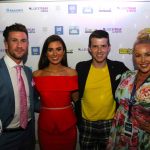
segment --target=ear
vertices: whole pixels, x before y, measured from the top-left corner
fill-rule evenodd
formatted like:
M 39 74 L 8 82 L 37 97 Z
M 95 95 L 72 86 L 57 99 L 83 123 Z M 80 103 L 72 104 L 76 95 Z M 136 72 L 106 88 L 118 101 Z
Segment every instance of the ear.
M 8 43 L 5 39 L 4 41 L 5 48 L 7 51 L 8 47 Z
M 88 47 L 88 51 L 91 56 L 91 49 L 92 48 Z

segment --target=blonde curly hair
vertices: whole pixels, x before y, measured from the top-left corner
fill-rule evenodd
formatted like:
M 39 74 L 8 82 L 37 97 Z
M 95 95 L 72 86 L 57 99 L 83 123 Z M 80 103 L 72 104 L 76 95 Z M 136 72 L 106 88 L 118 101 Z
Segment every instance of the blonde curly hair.
M 145 28 L 139 31 L 137 36 L 137 40 L 150 40 L 150 28 Z
M 135 49 L 136 45 L 141 44 L 150 44 L 150 28 L 145 28 L 141 30 L 138 32 L 137 38 L 133 46 L 132 53 Z

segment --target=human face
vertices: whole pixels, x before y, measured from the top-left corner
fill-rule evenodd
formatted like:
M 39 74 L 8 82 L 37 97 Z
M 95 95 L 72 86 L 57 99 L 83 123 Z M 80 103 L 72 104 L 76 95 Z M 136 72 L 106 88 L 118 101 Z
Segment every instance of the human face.
M 23 59 L 25 55 L 26 57 L 28 50 L 28 38 L 26 34 L 26 33 L 18 31 L 14 31 L 10 32 L 8 36 L 8 40 L 4 42 L 5 44 L 6 52 L 9 57 L 17 63 L 20 63 Z
M 150 44 L 140 44 L 136 45 L 134 50 L 133 52 L 133 56 L 135 64 L 140 72 L 146 74 L 148 73 L 149 75 L 150 71 Z
M 106 38 L 92 38 L 91 41 L 91 46 L 89 50 L 92 56 L 93 60 L 93 64 L 96 66 L 104 66 L 106 63 L 106 59 L 110 50 L 110 46 L 108 44 L 108 39 Z
M 58 41 L 54 41 L 54 42 L 49 43 L 48 47 L 47 54 L 46 54 L 51 64 L 58 65 L 56 64 L 61 64 L 61 62 L 63 58 L 65 52 L 63 48 L 62 43 Z

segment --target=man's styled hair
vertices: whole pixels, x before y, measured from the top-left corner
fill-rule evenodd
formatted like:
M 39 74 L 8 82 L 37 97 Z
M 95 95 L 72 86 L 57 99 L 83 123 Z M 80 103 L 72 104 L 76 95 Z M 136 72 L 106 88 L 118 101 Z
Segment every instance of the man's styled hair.
M 109 36 L 108 32 L 107 32 L 103 30 L 96 30 L 92 32 L 89 38 L 89 45 L 87 46 L 91 47 L 91 39 L 94 38 L 107 38 L 108 40 L 108 44 L 110 47 L 110 43 Z
M 9 33 L 14 31 L 18 31 L 23 32 L 27 35 L 28 38 L 28 33 L 27 29 L 24 25 L 19 23 L 16 23 L 9 26 L 6 26 L 5 30 L 3 31 L 3 35 L 5 39 L 6 42 L 8 39 Z

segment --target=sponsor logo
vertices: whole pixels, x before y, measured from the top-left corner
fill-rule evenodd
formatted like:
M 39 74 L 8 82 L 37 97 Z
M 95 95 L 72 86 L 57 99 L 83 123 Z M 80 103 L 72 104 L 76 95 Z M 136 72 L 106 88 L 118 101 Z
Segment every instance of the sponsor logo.
M 34 55 L 40 55 L 40 47 L 31 47 L 31 54 Z
M 88 48 L 78 48 L 78 51 L 88 51 Z
M 97 29 L 95 29 L 85 28 L 85 33 L 91 33 L 95 30 Z
M 132 54 L 132 49 L 130 48 L 120 48 L 119 50 L 119 54 Z
M 33 11 L 44 12 L 48 12 L 48 7 L 29 7 L 29 10 Z
M 55 34 L 59 35 L 63 35 L 63 26 L 55 26 Z
M 69 34 L 72 35 L 78 35 L 79 33 L 79 27 L 77 26 L 70 26 L 69 29 Z
M 84 7 L 82 11 L 84 15 L 85 14 L 93 14 L 93 9 L 90 7 Z
M 77 5 L 68 5 L 68 14 L 76 14 L 77 12 Z
M 73 53 L 73 49 L 69 49 L 68 48 L 67 53 Z
M 108 32 L 117 33 L 122 33 L 122 28 L 116 27 L 112 28 L 104 28 L 102 29 Z
M 35 28 L 27 28 L 29 34 L 30 33 L 35 33 Z
M 136 12 L 136 7 L 117 7 L 117 10 L 120 10 L 128 12 Z
M 0 48 L 0 52 L 3 52 L 1 53 L 5 52 L 5 49 L 4 48 Z
M 112 12 L 112 9 L 110 8 L 101 8 L 97 11 L 102 12 Z
M 14 8 L 7 8 L 6 11 L 8 13 L 23 13 L 23 9 L 19 8 L 18 9 Z
M 116 27 L 112 28 L 108 27 L 110 28 L 104 28 L 106 27 L 102 28 L 102 30 L 104 30 L 108 32 L 117 33 L 122 33 L 122 28 Z M 99 29 L 85 28 L 85 33 L 91 33 L 96 30 L 100 30 Z

